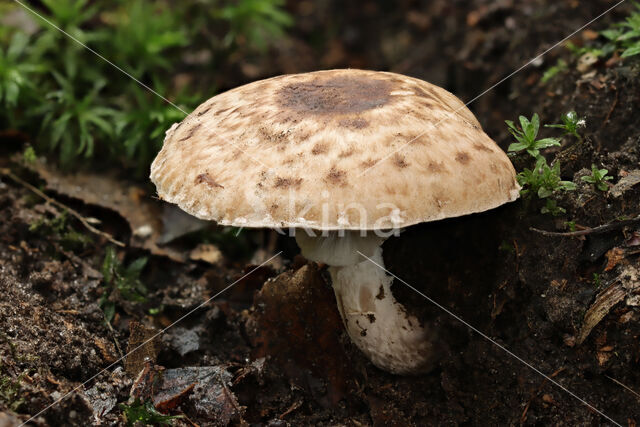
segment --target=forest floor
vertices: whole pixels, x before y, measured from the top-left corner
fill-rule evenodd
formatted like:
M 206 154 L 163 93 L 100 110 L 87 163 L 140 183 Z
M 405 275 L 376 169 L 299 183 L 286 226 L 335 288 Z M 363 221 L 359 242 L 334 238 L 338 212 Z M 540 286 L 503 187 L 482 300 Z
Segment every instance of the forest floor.
M 377 369 L 351 344 L 345 335 L 325 269 L 301 259 L 292 240 L 266 231 L 226 235 L 202 245 L 202 237 L 212 235 L 209 225 L 188 218 L 153 198 L 152 187 L 111 174 L 63 175 L 41 160 L 27 164 L 18 155 L 22 135 L 3 130 L 0 161 L 0 426 L 17 425 L 35 416 L 34 425 L 119 425 L 136 412 L 160 423 L 161 413 L 181 416 L 171 421 L 176 425 L 268 424 L 277 425 L 608 425 L 612 423 L 496 345 L 465 326 L 396 280 L 393 294 L 421 318 L 434 320 L 443 331 L 443 353 L 435 370 L 422 376 L 395 376 Z M 640 211 L 640 60 L 613 58 L 586 62 L 561 45 L 469 105 L 488 134 L 504 149 L 513 141 L 503 121 L 538 113 L 544 123 L 558 123 L 562 114 L 572 110 L 586 120 L 582 141 L 570 136 L 545 154 L 560 160 L 563 179 L 575 181 L 577 190 L 563 193 L 557 203 L 567 211 L 556 217 L 540 213 L 544 202 L 523 199 L 482 214 L 414 226 L 384 244 L 385 263 L 391 271 L 620 424 L 634 426 L 640 419 L 640 226 Z M 610 1 L 471 1 L 466 5 L 438 0 L 424 3 L 406 1 L 387 9 L 383 2 L 365 1 L 349 7 L 337 1 L 290 6 L 296 22 L 291 37 L 266 60 L 228 73 L 227 88 L 261 77 L 324 68 L 367 68 L 399 72 L 430 81 L 469 101 L 614 4 Z M 571 39 L 577 46 L 592 41 L 598 31 L 624 18 L 632 6 L 623 5 Z M 614 177 L 604 192 L 581 180 L 595 163 Z M 542 75 L 561 58 L 569 65 L 543 84 Z M 309 41 L 318 33 L 330 38 L 320 55 Z M 513 163 L 521 170 L 526 161 L 516 156 Z M 325 27 L 326 17 L 335 17 L 332 29 Z M 100 229 L 104 234 L 90 233 L 86 225 Z M 159 412 L 143 406 L 150 400 Z

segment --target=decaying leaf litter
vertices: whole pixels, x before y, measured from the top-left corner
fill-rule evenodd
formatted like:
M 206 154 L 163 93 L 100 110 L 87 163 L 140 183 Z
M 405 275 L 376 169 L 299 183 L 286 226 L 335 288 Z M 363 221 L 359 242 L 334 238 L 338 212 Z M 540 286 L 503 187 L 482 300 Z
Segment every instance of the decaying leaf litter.
M 284 252 L 279 262 L 262 268 L 164 334 L 142 357 L 134 355 L 42 415 L 41 424 L 124 423 L 123 415 L 149 398 L 161 412 L 185 417 L 170 420 L 175 425 L 240 423 L 303 424 L 383 424 L 537 423 L 597 423 L 594 414 L 397 283 L 393 294 L 420 317 L 436 319 L 447 339 L 446 356 L 434 372 L 422 377 L 395 377 L 373 368 L 345 339 L 325 271 L 297 257 L 290 242 L 280 237 L 242 232 L 237 243 L 215 242 L 225 255 L 214 265 L 188 257 L 199 241 L 198 223 L 165 232 L 158 219 L 163 208 L 142 185 L 140 193 L 116 178 L 103 203 L 96 202 L 95 191 L 73 192 L 61 184 L 68 177 L 22 165 L 3 153 L 2 166 L 88 219 L 97 218 L 96 227 L 128 245 L 123 249 L 115 248 L 119 262 L 125 268 L 144 256 L 150 259 L 139 277 L 148 289 L 141 303 L 119 296 L 110 328 L 98 304 L 105 290 L 101 269 L 108 244 L 104 237 L 87 232 L 79 221 L 64 214 L 64 208 L 48 204 L 29 189 L 6 179 L 2 179 L 0 232 L 2 352 L 0 400 L 5 420 L 24 420 L 126 353 L 137 336 L 148 336 L 183 315 L 260 263 L 250 259 L 255 248 Z M 639 145 L 637 61 L 603 58 L 586 65 L 566 50 L 557 49 L 540 65 L 517 74 L 506 86 L 481 98 L 473 108 L 484 128 L 506 149 L 513 141 L 502 121 L 537 112 L 545 123 L 558 123 L 566 111 L 576 111 L 586 122 L 580 145 L 568 137 L 546 153 L 561 160 L 562 179 L 574 181 L 577 190 L 558 194 L 556 203 L 567 211 L 557 217 L 539 212 L 545 204 L 535 198 L 476 216 L 413 227 L 385 245 L 385 264 L 411 283 L 620 422 L 632 425 L 640 418 L 639 390 L 637 284 L 639 236 L 635 219 L 640 212 Z M 576 28 L 608 2 L 598 2 L 577 8 L 540 3 L 538 16 L 506 2 L 494 6 L 478 2 L 463 11 L 436 1 L 428 12 L 401 8 L 388 16 L 378 11 L 380 22 L 407 22 L 409 43 L 398 36 L 394 46 L 415 42 L 422 46 L 399 63 L 387 52 L 372 52 L 373 43 L 336 41 L 334 57 L 304 58 L 310 68 L 330 65 L 384 67 L 426 78 L 468 99 L 534 54 L 572 22 Z M 435 41 L 425 35 L 445 25 L 434 18 L 445 12 L 467 27 L 465 34 L 443 30 Z M 594 162 L 614 178 L 607 192 L 580 178 L 591 174 Z M 541 84 L 542 74 L 560 58 L 569 63 L 568 68 Z M 444 46 L 446 60 L 427 68 L 424 56 Z M 299 71 L 284 59 L 271 72 Z M 517 28 L 516 39 L 529 40 L 522 44 L 510 43 L 508 28 Z M 594 36 L 582 32 L 574 43 L 587 44 Z M 365 21 L 355 25 L 361 33 L 374 32 Z M 547 236 L 530 228 L 564 234 Z M 445 81 L 447 66 L 456 71 Z M 587 232 L 611 224 L 601 232 Z

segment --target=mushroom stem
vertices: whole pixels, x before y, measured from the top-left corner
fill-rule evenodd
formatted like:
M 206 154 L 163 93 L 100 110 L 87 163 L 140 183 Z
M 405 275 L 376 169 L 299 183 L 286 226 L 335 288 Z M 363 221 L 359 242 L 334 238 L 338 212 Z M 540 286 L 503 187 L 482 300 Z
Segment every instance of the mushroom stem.
M 391 292 L 392 277 L 387 275 L 380 266 L 384 267 L 381 244 L 385 239 L 366 237 L 356 237 L 356 233 L 342 237 L 299 237 L 301 233 L 297 233 L 296 238 L 302 250 L 303 255 L 308 258 L 311 252 L 319 263 L 330 255 L 327 251 L 323 257 L 320 248 L 331 248 L 334 254 L 340 251 L 340 247 L 362 247 L 361 252 L 370 257 L 377 265 L 358 254 L 359 259 L 348 265 L 333 266 L 329 267 L 339 311 L 351 340 L 377 367 L 395 374 L 411 374 L 425 372 L 433 367 L 436 355 L 434 349 L 435 331 L 422 325 L 418 319 L 407 313 L 406 309 L 394 298 Z

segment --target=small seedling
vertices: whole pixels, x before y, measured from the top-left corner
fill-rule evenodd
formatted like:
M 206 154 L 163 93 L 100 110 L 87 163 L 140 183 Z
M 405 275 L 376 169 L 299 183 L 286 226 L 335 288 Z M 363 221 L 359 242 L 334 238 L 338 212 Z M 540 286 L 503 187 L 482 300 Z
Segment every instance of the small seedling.
M 596 188 L 602 191 L 608 191 L 609 187 L 606 181 L 612 180 L 614 177 L 607 175 L 608 171 L 607 169 L 598 169 L 595 164 L 592 164 L 592 171 L 591 175 L 581 177 L 581 180 L 587 182 L 591 184 Z
M 558 216 L 563 214 L 567 212 L 566 211 L 565 209 L 557 205 L 557 201 L 552 199 L 548 198 L 547 197 L 545 206 L 541 208 L 541 213 L 546 214 L 550 214 L 553 216 Z
M 24 150 L 23 155 L 23 159 L 25 163 L 29 164 L 33 164 L 37 161 L 37 156 L 33 147 L 29 146 Z
M 586 125 L 586 122 L 584 118 L 580 118 L 575 111 L 570 111 L 561 116 L 562 124 L 557 124 L 545 125 L 545 127 L 562 129 L 564 132 L 564 136 L 569 135 L 574 135 L 577 139 L 582 140 L 582 138 L 578 132 L 578 130 Z
M 627 17 L 624 22 L 617 23 L 612 28 L 602 31 L 600 34 L 606 38 L 610 43 L 614 45 L 614 48 L 622 50 L 621 57 L 624 58 L 634 56 L 640 54 L 640 3 L 636 3 L 637 10 Z
M 593 273 L 593 282 L 597 290 L 601 285 L 601 281 L 600 274 L 596 273 Z
M 540 150 L 552 146 L 559 146 L 561 141 L 557 138 L 545 138 L 538 140 L 537 137 L 540 125 L 539 117 L 536 112 L 530 120 L 523 116 L 519 116 L 520 128 L 515 125 L 514 122 L 509 120 L 505 121 L 508 127 L 510 132 L 518 142 L 510 144 L 507 151 L 511 152 L 517 152 L 525 150 L 532 156 L 537 158 L 540 154 Z
M 515 247 L 510 243 L 505 240 L 503 240 L 500 245 L 498 249 L 505 252 L 510 253 L 515 253 Z
M 541 84 L 545 84 L 555 77 L 555 76 L 564 71 L 568 70 L 568 65 L 566 61 L 562 59 L 559 59 L 556 64 L 545 71 L 541 79 Z
M 602 57 L 605 53 L 604 49 L 598 48 L 591 46 L 577 46 L 571 42 L 567 42 L 565 45 L 566 48 L 577 57 L 580 57 L 586 54 L 590 54 L 597 58 Z
M 566 221 L 565 224 L 568 228 L 570 232 L 575 232 L 576 230 L 576 225 L 575 221 Z
M 60 243 L 63 249 L 68 250 L 80 250 L 92 243 L 91 237 L 76 231 L 70 223 L 67 211 L 62 211 L 60 214 L 52 218 L 43 217 L 29 225 L 29 231 L 40 236 L 48 237 Z M 25 151 L 25 161 L 28 154 Z
M 544 157 L 539 157 L 533 169 L 526 169 L 517 175 L 517 180 L 522 187 L 521 194 L 524 196 L 535 194 L 540 198 L 546 198 L 550 196 L 556 191 L 568 191 L 575 190 L 576 186 L 572 181 L 562 181 L 560 174 L 560 165 L 557 161 L 550 167 Z
M 147 262 L 147 257 L 138 258 L 126 267 L 124 267 L 118 258 L 114 247 L 107 247 L 102 269 L 104 285 L 104 292 L 99 302 L 99 306 L 103 309 L 106 320 L 110 323 L 115 313 L 116 301 L 121 298 L 127 301 L 139 303 L 146 301 L 147 288 L 141 281 L 139 277 Z
M 223 41 L 225 45 L 230 46 L 247 42 L 262 51 L 267 47 L 270 40 L 278 39 L 283 35 L 286 28 L 293 25 L 293 19 L 283 8 L 285 0 L 240 0 L 231 3 L 227 6 L 213 12 L 214 17 L 222 19 L 228 22 L 230 29 Z
M 36 88 L 33 82 L 33 75 L 43 71 L 43 67 L 37 64 L 26 57 L 29 43 L 29 36 L 23 33 L 17 32 L 13 36 L 5 50 L 0 44 L 0 104 L 3 108 L 0 118 L 6 114 L 10 125 L 15 125 L 15 117 L 14 115 L 15 107 L 22 102 L 24 105 L 31 98 Z
M 1 364 L 0 367 L 0 372 L 4 373 L 0 375 L 0 404 L 4 404 L 12 411 L 18 411 L 20 407 L 24 404 L 24 398 L 20 396 L 21 384 L 24 378 L 27 374 L 27 370 L 23 372 L 14 379 L 7 374 L 5 374 Z
M 144 425 L 172 425 L 172 421 L 182 417 L 181 415 L 173 416 L 163 414 L 156 409 L 150 400 L 143 402 L 137 397 L 131 405 L 123 404 L 119 405 L 123 412 L 128 426 L 131 426 L 137 423 L 141 423 Z

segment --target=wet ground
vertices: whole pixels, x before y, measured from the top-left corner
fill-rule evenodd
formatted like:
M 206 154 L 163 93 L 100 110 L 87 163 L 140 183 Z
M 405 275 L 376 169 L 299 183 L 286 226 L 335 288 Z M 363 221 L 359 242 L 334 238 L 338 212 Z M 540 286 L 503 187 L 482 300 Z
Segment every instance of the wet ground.
M 374 367 L 355 349 L 343 331 L 326 270 L 299 257 L 292 241 L 263 231 L 215 239 L 199 224 L 170 216 L 144 185 L 133 186 L 117 177 L 84 179 L 81 192 L 48 166 L 19 165 L 6 147 L 0 162 L 12 175 L 2 174 L 0 194 L 0 425 L 20 424 L 72 390 L 70 396 L 36 417 L 35 425 L 124 425 L 122 404 L 149 401 L 162 413 L 181 416 L 173 425 L 518 425 L 608 425 L 612 423 L 396 280 L 392 293 L 418 316 L 439 326 L 443 338 L 440 362 L 430 374 L 410 377 L 392 376 Z M 640 60 L 601 60 L 583 68 L 573 54 L 561 46 L 469 105 L 489 135 L 505 149 L 512 140 L 503 121 L 538 112 L 543 123 L 557 123 L 563 113 L 573 109 L 586 120 L 582 143 L 568 136 L 561 147 L 546 152 L 561 159 L 563 178 L 577 182 L 577 189 L 557 199 L 567 213 L 557 217 L 541 214 L 542 202 L 522 200 L 483 214 L 412 227 L 384 244 L 385 263 L 391 271 L 622 425 L 635 426 L 640 419 L 640 297 L 640 223 L 629 221 L 640 214 Z M 398 2 L 395 6 L 374 2 L 342 7 L 336 2 L 298 2 L 289 7 L 297 17 L 293 35 L 265 63 L 248 61 L 229 72 L 228 87 L 265 76 L 330 67 L 356 67 L 391 70 L 422 78 L 449 89 L 466 102 L 615 3 L 603 1 Z M 148 287 L 144 301 L 136 302 L 108 290 L 103 265 L 107 246 L 116 248 L 117 265 L 124 269 L 143 256 L 149 258 L 139 278 Z M 23 182 L 31 183 L 84 218 L 97 218 L 99 229 L 128 244 L 121 248 L 89 230 L 73 215 L 57 222 L 65 208 L 45 200 Z M 580 180 L 593 162 L 608 169 L 613 179 L 606 193 Z M 569 68 L 542 85 L 542 74 L 560 58 Z M 624 6 L 594 24 L 600 30 L 626 15 Z M 580 45 L 594 37 L 583 30 L 573 40 Z M 113 306 L 112 328 L 105 321 L 105 306 Z M 237 280 L 234 286 L 203 306 L 198 306 Z M 531 229 L 562 233 L 577 231 L 578 235 L 549 235 Z M 281 250 L 282 254 L 254 272 L 257 266 Z M 193 250 L 204 237 L 212 245 Z M 156 219 L 169 216 L 170 230 Z M 141 346 L 123 362 L 120 356 Z M 519 169 L 527 160 L 515 157 Z

